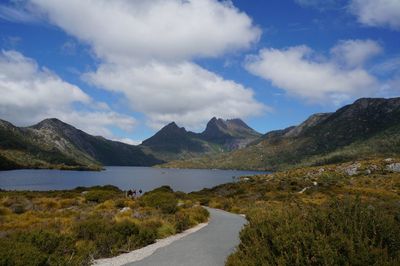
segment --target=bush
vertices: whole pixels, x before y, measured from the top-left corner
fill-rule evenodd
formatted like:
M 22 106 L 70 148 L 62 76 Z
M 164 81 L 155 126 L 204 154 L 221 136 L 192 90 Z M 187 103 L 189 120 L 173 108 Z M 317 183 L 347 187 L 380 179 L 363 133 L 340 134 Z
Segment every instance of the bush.
M 154 243 L 157 238 L 157 231 L 152 228 L 151 228 L 144 227 L 140 229 L 139 234 L 136 239 L 136 241 L 137 247 L 141 247 Z
M 249 216 L 250 224 L 245 227 L 240 234 L 241 242 L 237 251 L 228 258 L 227 265 L 370 265 L 400 265 L 400 222 L 396 220 L 392 214 L 361 204 L 359 200 L 349 200 L 343 201 L 335 201 L 328 206 L 310 207 L 290 207 L 278 210 L 268 210 L 263 213 L 257 212 Z
M 164 238 L 168 236 L 172 235 L 176 233 L 176 230 L 174 226 L 168 223 L 166 223 L 157 229 L 157 232 L 158 238 Z
M 175 214 L 175 224 L 176 232 L 178 232 L 179 233 L 184 231 L 190 227 L 190 220 L 189 215 L 182 211 L 180 211 Z
M 96 249 L 95 257 L 101 257 L 115 255 L 123 251 L 127 251 L 133 248 L 144 245 L 141 243 L 147 243 L 149 237 L 144 235 L 142 231 L 144 228 L 139 227 L 132 221 L 126 219 L 119 222 L 109 221 L 100 217 L 92 217 L 84 221 L 78 223 L 75 227 L 74 231 L 77 239 L 88 241 L 92 241 Z
M 3 239 L 0 239 L 0 265 L 12 265 L 16 266 L 35 265 L 35 266 L 46 265 L 47 260 L 48 256 L 32 245 L 28 243 L 24 243 L 13 241 L 4 237 Z
M 141 203 L 146 206 L 152 207 L 161 210 L 163 213 L 168 214 L 175 213 L 177 209 L 177 206 L 178 202 L 173 192 L 170 191 L 164 187 L 157 189 L 150 192 L 145 193 L 140 199 Z
M 112 191 L 102 190 L 90 190 L 92 191 L 88 191 L 85 195 L 84 194 L 86 201 L 96 202 L 97 203 L 101 203 L 111 199 L 114 198 L 116 193 Z
M 46 230 L 38 230 L 38 231 L 14 233 L 0 240 L 0 265 L 66 265 L 71 258 L 76 252 L 73 239 L 69 236 Z
M 198 206 L 190 209 L 190 216 L 194 221 L 196 223 L 202 223 L 207 221 L 209 216 L 209 212 L 205 208 Z

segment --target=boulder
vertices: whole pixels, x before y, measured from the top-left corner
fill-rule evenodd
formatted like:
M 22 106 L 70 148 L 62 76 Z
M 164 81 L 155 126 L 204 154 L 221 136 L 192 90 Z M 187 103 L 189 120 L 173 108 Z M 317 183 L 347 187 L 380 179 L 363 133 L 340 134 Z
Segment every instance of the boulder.
M 386 168 L 388 171 L 395 172 L 400 172 L 400 163 L 393 163 L 388 165 L 387 164 Z

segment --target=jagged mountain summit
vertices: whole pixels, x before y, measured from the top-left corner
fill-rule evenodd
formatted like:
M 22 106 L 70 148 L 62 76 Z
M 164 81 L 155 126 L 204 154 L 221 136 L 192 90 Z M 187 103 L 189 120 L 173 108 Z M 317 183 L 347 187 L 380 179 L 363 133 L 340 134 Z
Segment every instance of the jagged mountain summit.
M 229 120 L 218 119 L 214 117 L 208 123 L 206 128 L 200 135 L 202 139 L 210 142 L 217 143 L 222 145 L 229 150 L 233 150 L 245 147 L 249 143 L 253 141 L 262 135 L 251 128 L 245 123 L 240 119 L 227 119 Z
M 165 166 L 177 167 L 204 168 L 256 169 L 275 170 L 297 165 L 315 165 L 340 162 L 372 156 L 395 156 L 400 154 L 400 98 L 385 99 L 381 98 L 363 98 L 343 107 L 332 113 L 315 114 L 299 125 L 280 130 L 268 132 L 244 148 L 220 155 L 211 156 L 182 161 L 171 162 Z
M 249 143 L 259 138 L 261 134 L 252 129 L 240 119 L 234 119 L 228 120 L 218 119 L 214 117 L 208 122 L 205 130 L 200 133 L 196 133 L 189 131 L 182 127 L 178 127 L 175 122 L 173 122 L 164 127 L 152 137 L 144 141 L 141 146 L 149 153 L 153 154 L 157 157 L 167 161 L 174 159 L 181 159 L 197 157 L 206 154 L 214 154 L 239 149 L 244 147 Z
M 103 165 L 130 166 L 151 166 L 163 163 L 172 159 L 179 159 L 190 158 L 207 154 L 214 154 L 239 148 L 257 138 L 260 134 L 251 129 L 242 121 L 238 119 L 231 120 L 213 119 L 209 122 L 206 130 L 202 133 L 195 133 L 188 131 L 183 127 L 179 127 L 173 122 L 167 125 L 150 138 L 144 141 L 142 145 L 136 146 L 109 140 L 99 136 L 93 136 L 55 118 L 51 118 L 42 121 L 35 125 L 28 127 L 17 127 L 6 121 L 0 120 L 0 169 L 31 168 L 93 169 L 100 169 Z

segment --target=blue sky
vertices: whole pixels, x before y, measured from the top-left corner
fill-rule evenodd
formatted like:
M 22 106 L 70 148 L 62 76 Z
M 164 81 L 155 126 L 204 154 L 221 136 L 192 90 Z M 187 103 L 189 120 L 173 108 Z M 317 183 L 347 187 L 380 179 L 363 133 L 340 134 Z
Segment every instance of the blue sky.
M 0 89 L 3 95 L 0 100 L 0 117 L 19 125 L 29 125 L 48 117 L 57 117 L 90 133 L 130 143 L 136 143 L 150 136 L 162 126 L 172 121 L 191 130 L 200 131 L 213 116 L 225 118 L 241 117 L 251 126 L 262 133 L 300 123 L 313 113 L 332 111 L 361 97 L 397 97 L 400 93 L 400 0 L 281 0 L 259 1 L 238 0 L 228 1 L 207 0 L 95 1 L 14 0 L 0 2 Z

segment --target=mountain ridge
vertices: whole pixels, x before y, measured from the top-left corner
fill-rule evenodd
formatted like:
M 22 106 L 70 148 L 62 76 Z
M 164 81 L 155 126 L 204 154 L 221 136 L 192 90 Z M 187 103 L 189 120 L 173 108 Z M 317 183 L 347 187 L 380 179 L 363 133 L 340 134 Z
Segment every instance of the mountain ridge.
M 168 163 L 163 167 L 209 168 L 269 170 L 278 170 L 299 165 L 310 165 L 333 162 L 339 162 L 364 157 L 381 155 L 382 156 L 398 155 L 400 151 L 400 98 L 361 98 L 350 104 L 342 107 L 332 113 L 314 114 L 299 125 L 281 130 L 270 131 L 244 148 L 221 155 L 209 156 L 182 161 L 176 161 Z
M 143 141 L 140 146 L 149 153 L 155 154 L 159 158 L 168 161 L 172 159 L 179 159 L 192 158 L 206 154 L 215 154 L 242 148 L 249 143 L 258 138 L 261 134 L 252 129 L 239 118 L 224 120 L 220 118 L 213 117 L 208 123 L 203 132 L 199 133 L 188 131 L 183 127 L 179 127 L 174 121 L 165 126 L 151 137 Z
M 0 124 L 0 155 L 1 159 L 0 166 L 1 169 L 25 168 L 52 168 L 92 170 L 96 170 L 101 169 L 103 165 L 140 166 L 150 166 L 164 162 L 155 158 L 151 155 L 146 154 L 139 148 L 135 146 L 119 142 L 108 140 L 102 137 L 94 136 L 88 134 L 83 131 L 78 129 L 55 118 L 46 119 L 32 126 L 26 127 L 17 127 L 6 121 L 2 120 Z

